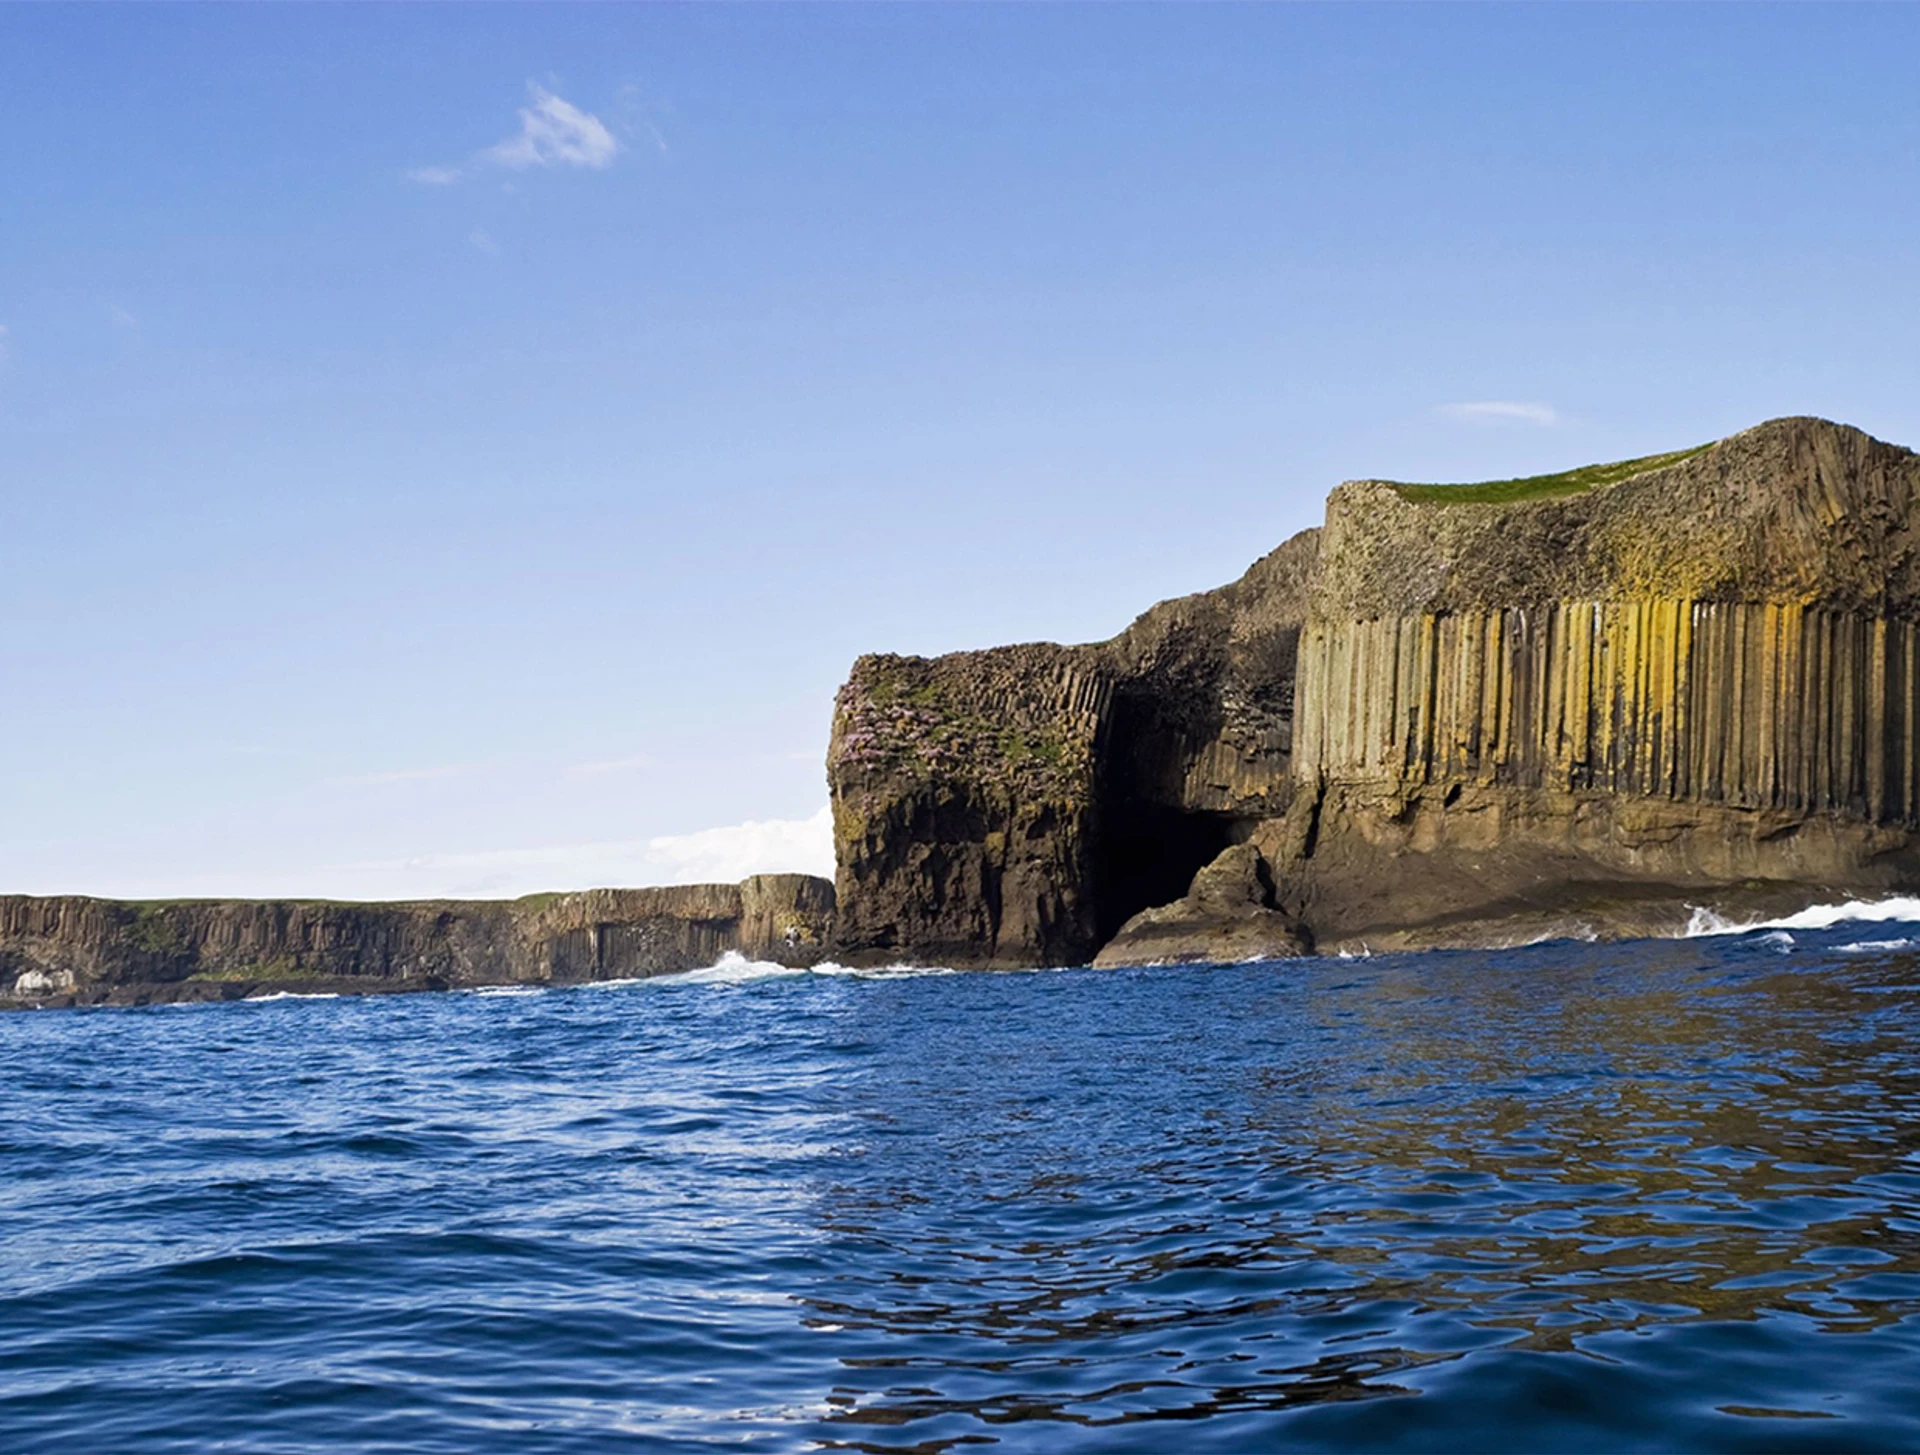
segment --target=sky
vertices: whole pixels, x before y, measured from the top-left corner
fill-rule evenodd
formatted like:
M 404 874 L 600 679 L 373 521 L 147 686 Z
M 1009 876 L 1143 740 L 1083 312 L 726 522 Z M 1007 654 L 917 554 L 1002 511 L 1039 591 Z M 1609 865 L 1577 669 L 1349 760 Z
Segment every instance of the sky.
M 1342 478 L 1473 481 L 1685 447 L 1782 414 L 1819 414 L 1920 446 L 1920 8 L 1879 6 L 483 6 L 0 6 L 0 23 L 0 891 L 121 895 L 484 896 L 830 867 L 823 760 L 834 692 L 855 655 L 1106 638 L 1155 600 L 1220 584 L 1320 513 Z

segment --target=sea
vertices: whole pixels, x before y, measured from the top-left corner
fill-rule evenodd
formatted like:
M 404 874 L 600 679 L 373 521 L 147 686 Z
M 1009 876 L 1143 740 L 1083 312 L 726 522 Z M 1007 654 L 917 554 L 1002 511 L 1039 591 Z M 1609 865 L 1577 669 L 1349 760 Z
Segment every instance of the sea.
M 1686 939 L 1139 970 L 791 972 L 738 960 L 670 979 L 582 988 L 15 1013 L 0 1017 L 0 1443 L 5 1452 L 1163 1451 L 1458 1450 L 1871 1451 L 1920 1448 L 1920 901 L 1836 907 L 1750 928 L 1701 916 Z

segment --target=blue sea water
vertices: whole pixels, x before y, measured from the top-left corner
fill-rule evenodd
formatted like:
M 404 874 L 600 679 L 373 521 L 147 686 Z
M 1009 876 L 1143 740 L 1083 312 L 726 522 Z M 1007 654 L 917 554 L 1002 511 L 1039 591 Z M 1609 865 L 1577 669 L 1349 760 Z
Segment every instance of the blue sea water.
M 1881 1450 L 1920 1443 L 1920 926 L 1844 924 L 1666 942 L 1119 972 L 761 975 L 751 967 L 613 988 L 26 1013 L 0 1017 L 0 1447 L 12 1452 L 794 1450 Z

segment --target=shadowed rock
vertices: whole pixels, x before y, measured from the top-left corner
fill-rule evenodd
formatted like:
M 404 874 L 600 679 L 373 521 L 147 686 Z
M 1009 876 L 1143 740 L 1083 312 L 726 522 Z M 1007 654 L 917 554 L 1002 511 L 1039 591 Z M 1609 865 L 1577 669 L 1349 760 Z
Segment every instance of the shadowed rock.
M 1128 921 L 1093 961 L 1097 967 L 1286 959 L 1311 952 L 1311 941 L 1303 926 L 1272 906 L 1273 886 L 1265 863 L 1252 843 L 1231 846 L 1196 874 L 1188 895 L 1170 905 L 1144 910 Z

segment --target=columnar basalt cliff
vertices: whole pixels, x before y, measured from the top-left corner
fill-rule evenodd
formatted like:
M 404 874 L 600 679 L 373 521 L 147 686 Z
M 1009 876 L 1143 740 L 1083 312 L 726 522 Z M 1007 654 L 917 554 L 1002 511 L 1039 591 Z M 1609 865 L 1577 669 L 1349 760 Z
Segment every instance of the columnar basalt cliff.
M 367 993 L 508 984 L 563 984 L 674 973 L 711 965 L 729 951 L 795 967 L 819 962 L 832 925 L 833 891 L 828 881 L 803 875 L 761 875 L 735 885 L 703 885 L 538 895 L 515 901 L 360 904 L 311 901 L 182 901 L 131 903 L 80 897 L 0 896 L 0 1004 L 71 1004 L 226 999 L 283 991 Z
M 1267 940 L 1329 946 L 1499 942 L 1551 933 L 1621 933 L 1682 923 L 1696 903 L 1733 910 L 1920 885 L 1920 567 L 1913 509 L 1920 457 L 1825 421 L 1788 418 L 1693 451 L 1482 488 L 1350 482 L 1329 498 L 1325 529 L 1296 536 L 1229 587 L 1157 606 L 1114 641 L 1080 648 L 1022 647 L 941 659 L 863 658 L 840 697 L 829 763 L 839 852 L 840 953 L 995 964 L 1194 957 L 1210 935 L 1224 948 L 1218 883 L 1253 884 Z M 1034 743 L 1058 745 L 1063 772 L 1025 773 L 1020 756 Z M 1195 874 L 1234 845 L 1250 845 L 1261 875 L 1248 880 L 1245 849 L 1206 882 Z M 1253 934 L 1241 909 L 1230 934 Z

